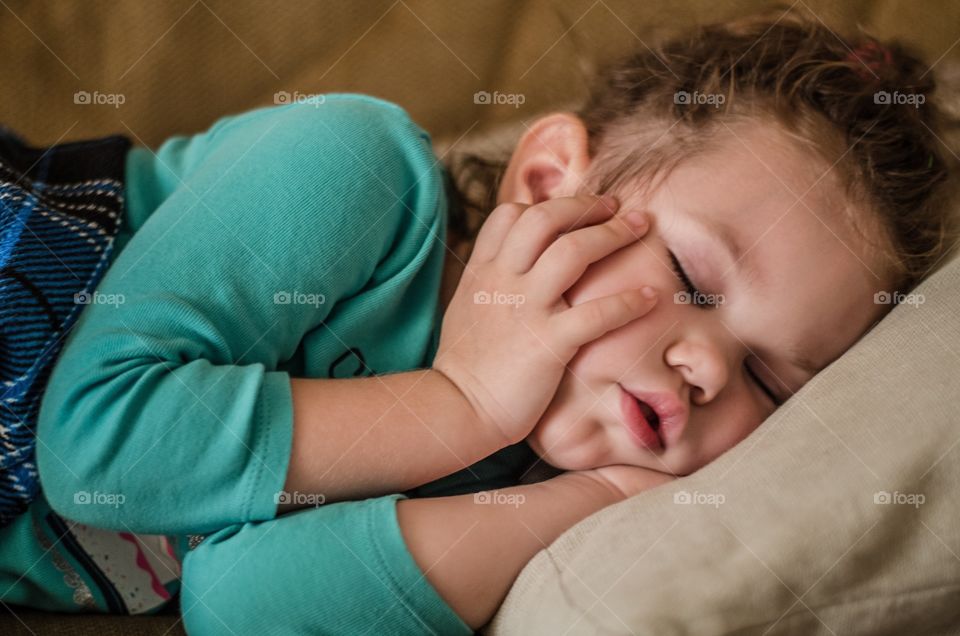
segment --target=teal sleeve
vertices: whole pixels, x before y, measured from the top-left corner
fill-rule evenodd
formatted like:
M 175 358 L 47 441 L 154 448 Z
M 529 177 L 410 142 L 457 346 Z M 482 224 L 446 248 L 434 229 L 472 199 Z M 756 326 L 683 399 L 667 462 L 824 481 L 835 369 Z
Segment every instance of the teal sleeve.
M 320 633 L 327 634 L 440 635 L 473 634 L 471 630 L 430 584 L 406 547 L 396 516 L 396 501 L 405 495 L 395 495 L 309 508 L 268 521 L 232 526 L 209 536 L 184 559 L 181 604 L 185 630 L 192 636 L 213 634 Z
M 275 515 L 275 496 L 284 485 L 292 441 L 292 405 L 289 374 L 280 365 L 293 357 L 306 334 L 320 327 L 339 302 L 361 291 L 390 253 L 406 250 L 404 228 L 421 223 L 433 227 L 438 213 L 436 163 L 427 135 L 398 106 L 363 96 L 329 95 L 323 105 L 301 103 L 258 110 L 223 120 L 203 135 L 169 141 L 151 162 L 142 153 L 130 176 L 132 202 L 142 210 L 157 205 L 113 263 L 98 289 L 108 302 L 87 306 L 68 338 L 42 401 L 38 427 L 38 463 L 43 487 L 52 507 L 64 516 L 90 525 L 145 533 L 200 534 L 240 522 L 269 519 Z M 81 505 L 75 501 L 78 491 L 123 494 L 121 507 Z M 290 290 L 313 295 L 320 303 L 283 303 L 276 296 Z

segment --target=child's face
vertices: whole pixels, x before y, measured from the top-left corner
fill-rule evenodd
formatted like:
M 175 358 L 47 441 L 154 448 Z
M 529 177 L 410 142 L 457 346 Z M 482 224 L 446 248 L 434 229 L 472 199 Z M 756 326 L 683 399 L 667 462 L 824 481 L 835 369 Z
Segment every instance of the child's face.
M 879 260 L 841 219 L 844 198 L 831 172 L 802 152 L 772 126 L 731 127 L 718 150 L 683 162 L 646 199 L 621 193 L 621 210 L 647 209 L 652 226 L 644 238 L 593 264 L 564 297 L 573 305 L 648 283 L 660 291 L 658 303 L 649 314 L 581 348 L 569 365 L 553 401 L 527 440 L 531 447 L 549 463 L 567 470 L 623 463 L 679 474 L 692 473 L 743 439 L 774 411 L 775 405 L 747 371 L 754 371 L 782 402 L 851 345 L 882 316 L 887 306 L 874 303 L 874 292 L 886 288 Z M 625 388 L 633 392 L 666 393 L 686 410 L 674 430 L 658 429 L 664 448 L 642 446 L 624 423 Z M 693 283 L 704 294 L 723 295 L 716 309 L 678 302 L 674 293 L 686 291 L 683 283 L 671 272 L 672 251 Z M 720 237 L 726 232 L 745 252 L 739 259 L 727 254 Z M 791 361 L 795 354 L 813 362 L 807 370 Z M 830 435 L 828 429 L 812 425 L 810 435 Z

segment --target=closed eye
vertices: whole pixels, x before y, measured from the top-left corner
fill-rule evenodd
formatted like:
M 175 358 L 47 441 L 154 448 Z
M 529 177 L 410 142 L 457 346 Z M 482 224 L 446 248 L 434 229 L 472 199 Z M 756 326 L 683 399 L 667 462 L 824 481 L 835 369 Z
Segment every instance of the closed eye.
M 673 271 L 683 285 L 685 291 L 690 297 L 690 303 L 702 308 L 714 308 L 717 304 L 707 301 L 708 296 L 699 290 L 692 282 L 680 263 L 676 256 L 672 251 L 668 250 L 669 255 Z

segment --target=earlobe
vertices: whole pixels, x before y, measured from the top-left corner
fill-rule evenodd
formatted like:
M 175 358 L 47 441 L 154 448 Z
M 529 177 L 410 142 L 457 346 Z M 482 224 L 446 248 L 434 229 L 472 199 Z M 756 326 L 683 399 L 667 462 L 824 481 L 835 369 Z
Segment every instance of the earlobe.
M 560 196 L 570 196 L 583 190 L 583 185 L 590 162 L 587 132 L 582 120 L 572 113 L 560 112 L 542 117 L 529 126 L 517 144 L 502 180 L 497 199 L 498 203 L 514 201 L 532 204 Z

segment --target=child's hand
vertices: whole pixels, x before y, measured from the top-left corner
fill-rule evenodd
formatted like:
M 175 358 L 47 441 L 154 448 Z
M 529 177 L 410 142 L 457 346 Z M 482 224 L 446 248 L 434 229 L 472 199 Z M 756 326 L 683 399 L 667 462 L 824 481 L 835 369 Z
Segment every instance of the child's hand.
M 605 486 L 621 499 L 625 499 L 644 491 L 675 480 L 678 476 L 643 467 L 622 464 L 601 467 L 589 470 L 575 471 L 571 473 L 592 479 Z
M 444 316 L 438 350 L 433 367 L 451 380 L 471 404 L 482 424 L 501 434 L 510 445 L 527 437 L 554 396 L 566 365 L 581 346 L 649 312 L 657 296 L 651 289 L 649 297 L 636 288 L 571 307 L 561 295 L 581 277 L 588 265 L 640 238 L 647 230 L 646 217 L 638 212 L 613 216 L 619 204 L 613 197 L 581 196 L 556 198 L 531 206 L 508 202 L 497 207 L 482 227 L 469 262 Z

